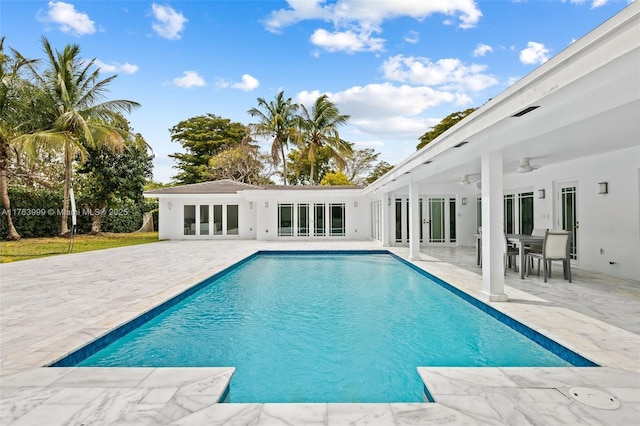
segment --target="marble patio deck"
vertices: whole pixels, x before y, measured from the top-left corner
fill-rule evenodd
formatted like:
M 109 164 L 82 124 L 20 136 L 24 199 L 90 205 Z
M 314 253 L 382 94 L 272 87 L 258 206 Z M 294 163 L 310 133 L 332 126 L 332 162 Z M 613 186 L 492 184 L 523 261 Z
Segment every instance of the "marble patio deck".
M 510 270 L 505 281 L 510 302 L 488 304 L 606 368 L 507 369 L 423 368 L 418 369 L 436 403 L 327 404 L 217 404 L 220 386 L 230 380 L 233 369 L 141 369 L 41 368 L 50 363 L 243 258 L 257 250 L 300 249 L 381 249 L 376 242 L 323 241 L 313 242 L 203 241 L 169 241 L 145 245 L 39 259 L 0 265 L 0 425 L 43 424 L 176 424 L 187 425 L 210 424 L 380 425 L 447 424 L 636 424 L 640 416 L 640 282 L 620 280 L 575 268 L 573 284 L 556 277 L 545 285 L 537 276 L 521 280 Z M 473 263 L 473 248 L 443 249 L 423 249 L 422 259 L 413 263 L 473 296 L 480 298 L 481 272 Z M 622 404 L 617 410 L 596 409 L 571 399 L 568 390 L 575 385 L 602 390 Z M 407 248 L 390 248 L 392 252 L 406 258 Z

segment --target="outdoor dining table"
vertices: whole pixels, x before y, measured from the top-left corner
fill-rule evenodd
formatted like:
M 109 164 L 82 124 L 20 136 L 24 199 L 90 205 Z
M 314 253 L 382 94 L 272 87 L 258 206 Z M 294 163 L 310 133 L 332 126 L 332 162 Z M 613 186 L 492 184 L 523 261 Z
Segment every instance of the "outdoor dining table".
M 544 236 L 534 236 L 527 234 L 507 234 L 507 242 L 518 245 L 519 251 L 520 273 L 520 278 L 524 280 L 525 272 L 525 244 L 537 243 L 541 245 L 544 240 Z
M 524 280 L 525 272 L 525 244 L 537 243 L 540 244 L 544 241 L 544 236 L 534 236 L 527 234 L 507 234 L 507 241 L 518 246 L 519 250 L 520 278 Z M 476 250 L 477 264 L 481 265 L 481 255 L 482 257 L 481 248 L 482 234 L 475 234 L 476 240 Z

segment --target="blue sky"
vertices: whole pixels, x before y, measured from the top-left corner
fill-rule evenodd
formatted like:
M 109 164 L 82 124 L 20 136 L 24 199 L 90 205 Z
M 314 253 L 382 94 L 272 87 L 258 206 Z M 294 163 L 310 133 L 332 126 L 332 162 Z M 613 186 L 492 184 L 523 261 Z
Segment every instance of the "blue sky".
M 245 112 L 256 105 L 258 96 L 271 101 L 281 89 L 297 102 L 309 105 L 321 94 L 327 93 L 343 114 L 351 115 L 349 125 L 341 129 L 342 138 L 355 143 L 356 148 L 375 148 L 384 160 L 394 165 L 415 151 L 419 136 L 451 112 L 481 105 L 628 5 L 629 0 L 485 1 L 459 0 L 299 0 L 277 1 L 230 0 L 150 2 L 146 1 L 56 1 L 2 0 L 0 7 L 0 33 L 6 37 L 5 44 L 32 58 L 44 58 L 39 38 L 44 34 L 58 51 L 71 42 L 80 45 L 83 58 L 95 58 L 105 76 L 119 74 L 110 87 L 110 99 L 131 99 L 143 105 L 128 117 L 135 131 L 142 134 L 155 151 L 154 180 L 168 182 L 176 172 L 168 154 L 180 151 L 181 145 L 171 142 L 169 128 L 190 117 L 210 113 L 246 124 L 253 120 Z

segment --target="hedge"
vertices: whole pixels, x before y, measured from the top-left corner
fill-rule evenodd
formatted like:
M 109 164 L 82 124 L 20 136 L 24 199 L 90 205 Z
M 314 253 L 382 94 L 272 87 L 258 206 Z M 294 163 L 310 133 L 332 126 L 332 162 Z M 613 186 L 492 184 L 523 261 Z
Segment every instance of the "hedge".
M 29 189 L 17 187 L 9 187 L 9 193 L 13 225 L 23 238 L 48 237 L 59 235 L 63 195 L 61 191 L 54 191 L 39 189 Z M 102 226 L 102 232 L 121 233 L 134 232 L 142 226 L 142 213 L 154 210 L 154 226 L 157 230 L 157 200 L 145 200 L 137 203 L 129 199 L 124 199 L 101 211 L 103 215 Z M 90 212 L 82 207 L 82 196 L 77 199 L 77 233 L 89 233 L 91 229 L 91 217 Z M 0 236 L 5 240 L 7 235 L 6 219 L 4 215 L 5 209 L 0 206 Z
M 59 191 L 52 191 L 40 189 L 30 189 L 15 187 L 9 187 L 8 191 L 11 203 L 11 215 L 14 226 L 20 235 L 26 238 L 37 237 L 54 236 L 59 234 L 61 218 L 59 213 L 62 207 L 63 194 Z M 0 223 L 0 234 L 4 240 L 7 236 L 6 213 L 4 207 L 0 207 L 1 218 Z

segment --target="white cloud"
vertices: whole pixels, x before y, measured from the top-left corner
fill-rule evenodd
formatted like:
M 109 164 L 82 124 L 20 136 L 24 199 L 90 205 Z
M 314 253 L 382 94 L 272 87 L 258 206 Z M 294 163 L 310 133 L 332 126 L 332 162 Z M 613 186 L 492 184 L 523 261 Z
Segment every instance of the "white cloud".
M 334 93 L 326 93 L 331 101 L 335 103 L 342 114 L 347 114 L 351 116 L 349 123 L 362 133 L 395 138 L 406 138 L 415 139 L 427 129 L 424 118 L 418 116 L 428 109 L 446 103 L 455 103 L 458 99 L 456 94 L 437 90 L 427 87 L 417 87 L 406 85 L 397 86 L 389 83 L 352 87 L 346 90 Z M 302 91 L 296 97 L 296 101 L 310 108 L 318 97 L 324 93 L 317 91 Z
M 268 30 L 277 32 L 285 27 L 304 20 L 320 20 L 331 21 L 338 25 L 348 22 L 365 22 L 378 24 L 386 20 L 401 17 L 409 17 L 420 20 L 437 13 L 443 14 L 449 17 L 457 17 L 460 21 L 459 26 L 463 28 L 473 27 L 479 20 L 482 14 L 474 0 L 425 1 L 407 0 L 378 0 L 374 2 L 367 2 L 359 0 L 339 0 L 333 3 L 329 3 L 324 0 L 286 0 L 289 7 L 273 11 L 265 23 Z
M 183 76 L 173 79 L 173 84 L 177 86 L 182 88 L 203 87 L 206 85 L 205 80 L 197 72 L 193 71 L 184 71 Z
M 385 145 L 383 141 L 355 141 L 354 144 L 357 149 L 372 148 L 379 148 L 384 146 Z
M 95 33 L 94 21 L 91 20 L 87 14 L 76 11 L 74 5 L 69 3 L 50 1 L 48 4 L 48 11 L 46 16 L 38 16 L 38 20 L 42 22 L 49 22 L 57 24 L 62 32 L 72 34 L 76 36 L 80 36 Z
M 123 64 L 116 62 L 112 62 L 109 64 L 103 62 L 99 60 L 95 60 L 95 64 L 102 72 L 109 73 L 116 73 L 121 72 L 125 74 L 133 74 L 138 71 L 139 67 L 137 65 L 131 64 L 127 62 Z
M 526 48 L 520 52 L 519 58 L 522 64 L 530 65 L 541 64 L 547 61 L 549 57 L 550 50 L 543 45 L 545 44 L 529 41 Z
M 383 50 L 384 39 L 372 37 L 373 31 L 361 30 L 357 33 L 351 30 L 345 31 L 338 31 L 331 33 L 323 29 L 318 29 L 310 36 L 310 41 L 315 45 L 331 52 L 342 51 L 349 53 L 364 51 L 378 51 Z
M 458 18 L 460 28 L 474 27 L 482 15 L 474 0 L 421 1 L 409 0 L 381 0 L 367 2 L 360 0 L 340 0 L 330 3 L 325 0 L 287 0 L 288 7 L 273 11 L 264 22 L 267 31 L 280 32 L 283 28 L 305 20 L 318 20 L 333 23 L 333 31 L 322 28 L 317 28 L 309 38 L 313 44 L 331 52 L 341 51 L 351 53 L 362 51 L 384 51 L 384 39 L 372 35 L 381 32 L 380 26 L 386 20 L 402 17 L 408 17 L 421 21 L 434 14 L 439 13 L 451 18 Z M 417 43 L 419 34 L 412 32 L 404 39 L 410 43 Z
M 476 47 L 473 52 L 473 56 L 476 57 L 481 57 L 485 56 L 488 52 L 493 52 L 493 48 L 489 45 L 481 43 L 479 43 Z
M 397 139 L 404 139 L 408 138 L 417 140 L 428 128 L 424 118 L 412 117 L 386 117 L 377 119 L 359 119 L 353 120 L 353 124 L 360 130 L 365 133 Z
M 484 73 L 488 66 L 475 64 L 465 65 L 461 60 L 452 58 L 444 58 L 432 63 L 428 58 L 398 55 L 389 58 L 383 63 L 382 68 L 385 78 L 393 81 L 428 86 L 438 86 L 443 90 L 466 91 L 480 91 L 499 83 L 494 76 Z
M 610 1 L 608 0 L 593 0 L 589 3 L 591 4 L 591 9 L 594 9 L 605 5 Z M 587 1 L 585 0 L 569 0 L 570 3 L 580 5 L 587 3 Z M 567 0 L 563 0 L 563 4 L 567 2 Z
M 419 33 L 415 31 L 410 31 L 404 38 L 405 41 L 411 44 L 415 44 L 419 42 L 420 36 L 419 38 Z
M 169 6 L 164 6 L 153 3 L 152 8 L 153 15 L 155 20 L 152 24 L 153 30 L 161 37 L 172 40 L 179 39 L 182 37 L 181 32 L 184 30 L 187 20 L 182 13 L 177 12 Z
M 236 83 L 231 85 L 232 88 L 238 89 L 246 92 L 251 91 L 255 89 L 259 86 L 259 81 L 252 76 L 248 74 L 244 74 L 242 77 L 242 82 Z

